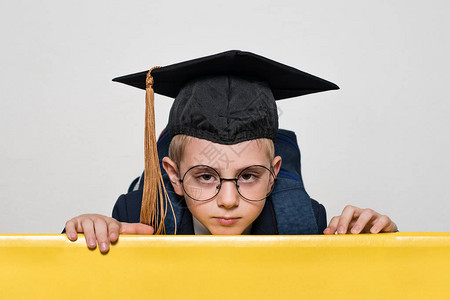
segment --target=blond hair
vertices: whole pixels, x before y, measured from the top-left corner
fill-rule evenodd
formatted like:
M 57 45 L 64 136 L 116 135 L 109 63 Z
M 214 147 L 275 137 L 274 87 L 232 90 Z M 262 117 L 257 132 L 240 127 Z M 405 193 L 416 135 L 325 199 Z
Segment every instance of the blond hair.
M 185 148 L 188 143 L 193 140 L 193 137 L 184 134 L 180 134 L 173 137 L 169 147 L 168 155 L 178 166 L 183 156 Z M 260 149 L 266 149 L 268 158 L 271 160 L 275 157 L 274 142 L 270 139 L 265 138 L 256 139 L 257 144 Z

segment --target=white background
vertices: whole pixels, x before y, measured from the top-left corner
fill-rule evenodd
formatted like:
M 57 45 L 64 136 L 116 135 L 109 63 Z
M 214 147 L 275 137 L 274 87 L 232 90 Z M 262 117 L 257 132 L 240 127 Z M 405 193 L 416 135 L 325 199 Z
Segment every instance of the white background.
M 448 86 L 450 61 L 450 23 L 448 1 L 156 1 L 2 1 L 0 5 L 0 93 L 0 233 L 59 233 L 66 220 L 81 213 L 94 212 L 109 215 L 118 196 L 126 191 L 129 184 L 143 170 L 144 91 L 110 81 L 113 77 L 146 70 L 155 65 L 165 65 L 233 49 L 251 51 L 337 83 L 342 89 L 279 102 L 281 128 L 289 128 L 297 133 L 302 153 L 303 176 L 308 193 L 326 206 L 329 219 L 340 212 L 346 204 L 372 208 L 391 217 L 402 231 L 450 231 L 449 204 L 450 155 Z M 156 96 L 157 132 L 165 126 L 172 99 Z

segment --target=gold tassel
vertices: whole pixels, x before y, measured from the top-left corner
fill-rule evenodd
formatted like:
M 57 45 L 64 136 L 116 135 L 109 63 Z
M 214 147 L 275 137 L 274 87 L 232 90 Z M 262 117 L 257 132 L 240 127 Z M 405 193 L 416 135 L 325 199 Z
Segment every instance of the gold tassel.
M 167 206 L 170 205 L 175 221 L 175 234 L 176 232 L 176 219 L 174 211 L 163 181 L 157 149 L 155 127 L 154 96 L 152 70 L 159 67 L 153 67 L 148 72 L 146 80 L 146 95 L 145 130 L 145 160 L 144 183 L 142 203 L 141 207 L 140 222 L 152 226 L 155 230 L 155 234 L 166 234 L 164 222 L 167 212 Z

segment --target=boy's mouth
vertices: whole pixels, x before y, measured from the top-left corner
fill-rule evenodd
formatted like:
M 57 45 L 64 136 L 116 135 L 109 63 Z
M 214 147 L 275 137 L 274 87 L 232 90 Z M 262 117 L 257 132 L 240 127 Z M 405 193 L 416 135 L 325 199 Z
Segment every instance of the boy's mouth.
M 229 226 L 235 224 L 240 218 L 222 217 L 214 217 L 215 220 L 220 224 L 224 226 Z

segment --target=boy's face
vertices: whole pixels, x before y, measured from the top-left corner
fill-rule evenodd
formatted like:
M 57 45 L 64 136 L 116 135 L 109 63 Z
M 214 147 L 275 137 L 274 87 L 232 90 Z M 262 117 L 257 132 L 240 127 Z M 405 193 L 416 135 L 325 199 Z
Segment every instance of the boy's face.
M 267 150 L 255 140 L 247 141 L 233 145 L 224 145 L 193 137 L 185 146 L 183 156 L 178 166 L 168 157 L 163 158 L 163 165 L 170 179 L 176 193 L 184 196 L 188 207 L 193 216 L 203 224 L 214 235 L 239 235 L 260 215 L 266 200 L 252 202 L 245 199 L 238 193 L 234 181 L 223 181 L 220 191 L 215 197 L 210 200 L 201 202 L 194 200 L 186 194 L 179 179 L 193 166 L 202 165 L 207 165 L 217 170 L 221 178 L 235 178 L 245 168 L 252 165 L 262 165 L 273 171 L 276 177 L 281 165 L 281 158 L 278 156 L 273 159 L 269 158 Z M 266 191 L 262 191 L 263 195 L 271 189 L 269 182 L 265 186 Z

